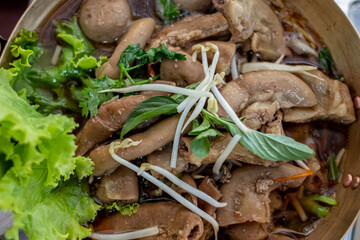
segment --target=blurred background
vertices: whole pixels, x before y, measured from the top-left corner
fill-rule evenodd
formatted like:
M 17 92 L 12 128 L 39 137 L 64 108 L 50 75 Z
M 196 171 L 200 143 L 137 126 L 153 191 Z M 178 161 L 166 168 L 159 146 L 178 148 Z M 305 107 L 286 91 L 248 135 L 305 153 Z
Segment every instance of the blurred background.
M 10 36 L 12 30 L 21 16 L 22 14 L 26 9 L 28 5 L 29 0 L 0 0 L 0 36 L 1 36 L 6 39 Z
M 0 36 L 6 39 L 10 36 L 11 31 L 20 17 L 27 7 L 31 0 L 0 0 Z M 360 0 L 335 0 L 338 4 L 349 17 L 357 28 L 360 33 Z

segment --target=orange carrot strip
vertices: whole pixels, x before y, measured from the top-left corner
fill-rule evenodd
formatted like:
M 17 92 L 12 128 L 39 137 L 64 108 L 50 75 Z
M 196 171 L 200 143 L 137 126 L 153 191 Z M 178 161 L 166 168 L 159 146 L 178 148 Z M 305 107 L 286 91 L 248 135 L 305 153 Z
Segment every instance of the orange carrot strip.
M 298 178 L 303 177 L 309 176 L 313 174 L 313 171 L 311 170 L 306 170 L 305 168 L 306 172 L 304 173 L 295 175 L 288 177 L 281 178 L 277 178 L 274 180 L 278 182 L 280 181 L 284 181 Z
M 150 72 L 149 73 L 150 77 L 154 77 L 155 76 L 155 72 L 153 68 L 151 66 L 150 68 Z

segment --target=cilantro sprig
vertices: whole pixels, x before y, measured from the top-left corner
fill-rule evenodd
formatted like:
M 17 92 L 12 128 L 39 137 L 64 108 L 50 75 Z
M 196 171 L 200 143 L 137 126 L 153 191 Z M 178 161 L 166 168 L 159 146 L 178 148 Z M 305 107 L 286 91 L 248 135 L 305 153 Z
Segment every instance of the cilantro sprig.
M 177 8 L 176 4 L 171 0 L 160 0 L 160 2 L 163 7 L 163 14 L 164 22 L 165 24 L 169 24 L 175 21 L 179 18 L 180 14 L 180 12 Z
M 176 53 L 177 52 L 167 50 L 164 44 L 161 44 L 161 48 L 152 48 L 147 51 L 145 51 L 140 47 L 140 43 L 136 45 L 129 45 L 124 51 L 121 55 L 118 65 L 120 68 L 120 81 L 123 81 L 124 76 L 126 76 L 130 82 L 134 85 L 138 85 L 150 82 L 150 80 L 148 79 L 140 81 L 136 81 L 130 76 L 129 72 L 139 68 L 149 63 L 153 63 L 160 62 L 165 59 L 176 60 L 186 60 L 186 56 L 182 54 Z M 135 61 L 139 59 L 140 63 L 136 65 L 131 67 L 131 63 Z
M 113 88 L 119 88 L 123 87 L 122 82 L 113 80 L 106 76 L 102 79 L 93 79 L 87 80 L 88 87 L 87 87 L 82 90 L 81 89 L 79 105 L 82 109 L 82 116 L 86 117 L 90 114 L 91 117 L 98 113 L 98 109 L 104 102 L 108 101 L 114 97 L 114 93 L 108 92 L 104 93 L 100 93 L 100 91 Z

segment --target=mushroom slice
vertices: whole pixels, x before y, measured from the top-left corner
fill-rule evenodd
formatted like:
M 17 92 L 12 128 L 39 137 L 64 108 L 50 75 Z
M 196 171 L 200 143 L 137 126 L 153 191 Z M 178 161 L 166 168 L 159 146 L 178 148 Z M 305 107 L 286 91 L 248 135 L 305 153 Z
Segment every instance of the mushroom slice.
M 267 238 L 269 234 L 269 232 L 268 227 L 264 224 L 259 223 L 255 222 L 248 222 L 244 223 L 233 225 L 229 227 L 225 230 L 225 234 L 231 238 L 229 239 L 236 240 L 241 240 L 245 239 L 252 240 L 263 240 Z
M 334 80 L 328 77 L 319 70 L 308 72 L 312 75 L 299 74 L 304 81 L 314 92 L 318 101 L 318 104 L 310 108 L 293 108 L 284 110 L 284 121 L 289 122 L 307 122 L 317 120 L 329 120 L 340 123 L 349 124 L 355 121 L 355 114 L 352 99 L 347 85 L 337 80 Z
M 178 46 L 184 48 L 188 47 L 187 45 L 195 41 L 200 40 L 211 37 L 218 37 L 225 36 L 229 34 L 228 29 L 228 25 L 227 21 L 221 13 L 216 13 L 212 14 L 204 15 L 199 14 L 193 15 L 185 18 L 179 21 L 165 27 L 157 33 L 155 37 L 151 40 L 147 48 L 155 48 L 159 47 L 162 42 L 167 46 Z
M 102 105 L 98 110 L 98 114 L 88 120 L 85 124 L 81 131 L 77 134 L 75 142 L 77 143 L 76 155 L 84 155 L 92 148 L 96 145 L 104 141 L 108 138 L 114 133 L 123 127 L 129 116 L 134 110 L 137 106 L 147 99 L 154 96 L 159 96 L 163 95 L 168 96 L 168 93 L 157 91 L 143 91 L 141 94 L 132 96 L 124 97 L 107 103 Z M 166 82 L 166 84 L 174 84 L 170 82 Z M 163 83 L 166 81 L 160 81 Z M 157 81 L 153 83 L 159 82 Z
M 223 195 L 222 201 L 227 202 L 228 205 L 217 210 L 217 220 L 220 226 L 226 226 L 240 223 L 251 222 L 266 223 L 270 222 L 271 213 L 270 212 L 270 200 L 269 196 L 270 192 L 278 188 L 282 189 L 299 187 L 306 177 L 303 177 L 285 181 L 274 181 L 278 178 L 282 178 L 304 173 L 304 170 L 300 168 L 287 163 L 283 163 L 278 166 L 269 168 L 260 166 L 251 165 L 238 168 L 232 172 L 232 177 L 229 182 L 224 184 L 220 189 L 220 190 Z
M 145 131 L 141 133 L 136 134 L 129 137 L 132 141 L 136 142 L 140 142 L 138 145 L 125 148 L 119 148 L 115 150 L 116 154 L 129 161 L 145 156 L 166 145 L 172 142 L 175 134 L 175 131 L 180 115 L 175 115 L 157 123 Z M 100 176 L 110 170 L 119 166 L 119 163 L 115 161 L 112 157 L 109 152 L 109 145 L 104 145 L 95 149 L 91 152 L 89 156 L 95 164 L 93 175 L 96 176 Z M 116 142 L 121 142 L 121 140 L 117 140 Z M 187 134 L 187 131 L 183 132 Z
M 193 62 L 191 56 L 185 52 L 178 49 L 171 49 L 171 50 L 186 56 L 186 61 L 180 61 L 167 59 L 162 61 L 160 67 L 160 78 L 175 82 L 177 86 L 184 86 L 202 81 L 205 77 L 204 71 L 201 63 L 198 61 Z
M 198 240 L 203 233 L 203 223 L 200 217 L 179 204 L 168 202 L 160 202 L 156 203 L 149 203 L 141 204 L 137 212 L 129 216 L 127 215 L 122 215 L 119 213 L 109 216 L 94 224 L 94 228 L 95 232 L 110 233 L 120 233 L 143 229 L 155 226 L 159 227 L 159 235 L 146 239 L 157 239 Z
M 120 40 L 114 52 L 107 62 L 106 62 L 97 70 L 96 75 L 99 78 L 105 75 L 113 79 L 118 79 L 120 75 L 120 69 L 118 65 L 121 55 L 126 48 L 131 44 L 139 44 L 142 49 L 150 38 L 152 34 L 155 29 L 155 21 L 151 18 L 142 18 L 131 23 L 131 24 L 127 32 Z
M 98 187 L 97 186 L 96 195 L 102 203 L 110 203 L 117 200 L 128 202 L 130 203 L 138 201 L 139 196 L 138 179 L 136 173 L 129 169 L 121 165 L 115 172 L 102 178 Z
M 218 136 L 215 140 L 210 142 L 210 151 L 208 155 L 204 158 L 198 158 L 191 150 L 190 144 L 193 139 L 192 137 L 182 137 L 181 140 L 179 154 L 181 156 L 192 164 L 199 166 L 206 163 L 215 163 L 218 158 L 222 152 L 229 143 L 232 137 L 227 132 L 224 136 Z M 267 166 L 275 166 L 280 163 L 274 161 L 263 159 L 257 156 L 247 149 L 238 143 L 230 154 L 227 159 L 236 160 L 246 163 Z
M 291 53 L 287 47 L 284 38 L 284 30 L 279 20 L 276 15 L 269 6 L 262 0 L 213 0 L 215 7 L 221 12 L 222 12 L 229 23 L 229 28 L 232 35 L 231 41 L 235 42 L 244 41 L 251 38 L 251 48 L 253 51 L 261 54 L 263 59 L 273 60 L 283 55 L 290 55 Z
M 292 74 L 287 72 L 277 71 L 261 71 L 257 72 L 252 72 L 244 74 L 234 81 L 239 82 L 245 87 L 250 96 L 248 104 L 256 102 L 272 101 L 278 101 L 280 108 L 303 107 L 311 107 L 316 105 L 318 101 L 311 88 L 299 78 Z

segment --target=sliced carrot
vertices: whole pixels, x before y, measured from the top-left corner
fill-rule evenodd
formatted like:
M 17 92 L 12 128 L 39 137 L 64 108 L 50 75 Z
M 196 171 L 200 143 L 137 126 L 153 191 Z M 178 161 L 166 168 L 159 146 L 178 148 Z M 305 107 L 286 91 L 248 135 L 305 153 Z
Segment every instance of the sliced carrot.
M 277 182 L 290 180 L 298 178 L 303 177 L 309 176 L 313 174 L 313 172 L 314 171 L 310 170 L 303 169 L 307 172 L 300 174 L 295 175 L 288 177 L 280 178 L 276 178 L 275 181 L 277 181 Z
M 151 66 L 150 69 L 149 73 L 150 77 L 154 77 L 155 76 L 155 72 L 153 68 Z

